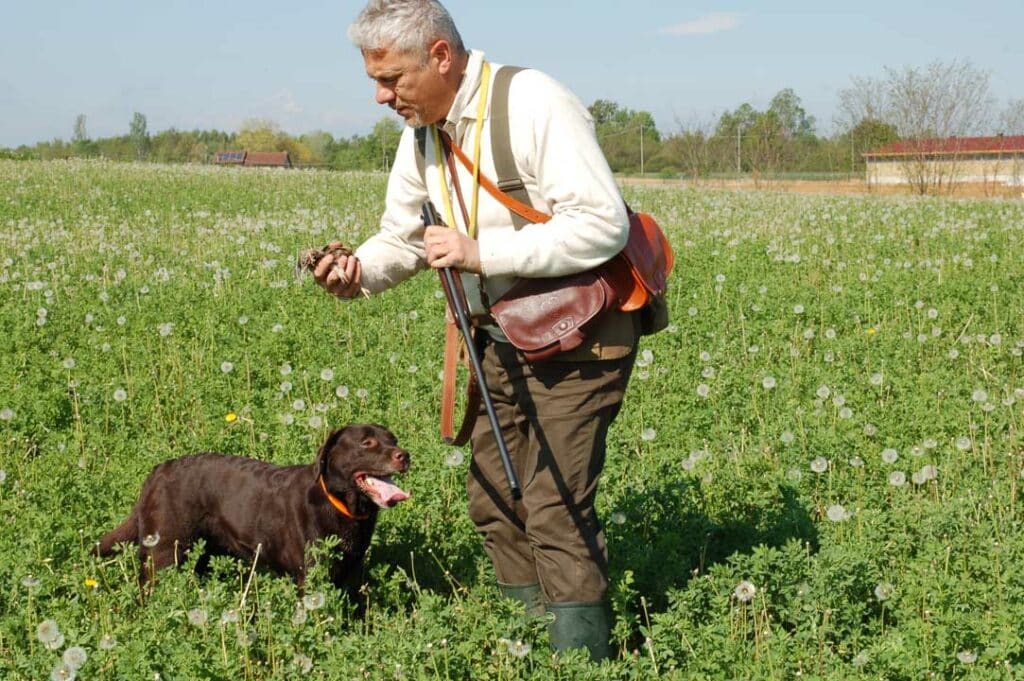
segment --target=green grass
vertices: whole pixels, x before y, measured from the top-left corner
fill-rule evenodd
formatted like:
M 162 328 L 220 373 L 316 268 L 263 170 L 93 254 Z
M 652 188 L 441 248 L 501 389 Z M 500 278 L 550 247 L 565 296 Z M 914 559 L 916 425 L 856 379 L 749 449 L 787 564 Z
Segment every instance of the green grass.
M 657 217 L 676 247 L 671 329 L 645 340 L 624 409 L 609 438 L 609 456 L 599 501 L 611 556 L 615 661 L 597 668 L 575 654 L 551 660 L 543 622 L 524 623 L 499 595 L 465 509 L 466 462 L 452 459 L 436 433 L 443 309 L 434 277 L 421 276 L 371 301 L 338 302 L 292 272 L 297 252 L 336 239 L 355 244 L 374 231 L 385 188 L 384 176 L 91 163 L 0 163 L 0 679 L 49 679 L 69 646 L 86 650 L 82 679 L 407 678 L 821 678 L 826 679 L 1015 678 L 1024 675 L 1022 481 L 1024 210 L 1020 203 L 805 196 L 629 188 L 628 201 Z M 382 516 L 369 558 L 368 611 L 361 619 L 318 572 L 306 592 L 326 602 L 309 610 L 291 581 L 227 558 L 214 561 L 212 574 L 167 570 L 143 602 L 130 556 L 100 563 L 89 555 L 91 545 L 126 514 L 152 465 L 187 452 L 216 449 L 285 464 L 309 462 L 328 430 L 351 421 L 388 423 L 414 458 L 402 483 L 415 497 Z M 64 641 L 48 648 L 54 624 Z

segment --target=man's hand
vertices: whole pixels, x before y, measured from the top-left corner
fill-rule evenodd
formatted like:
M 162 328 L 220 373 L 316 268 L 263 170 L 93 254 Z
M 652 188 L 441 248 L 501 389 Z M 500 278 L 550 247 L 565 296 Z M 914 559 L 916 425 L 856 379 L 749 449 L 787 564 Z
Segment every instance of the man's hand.
M 357 297 L 361 294 L 361 262 L 353 255 L 327 253 L 319 261 L 313 271 L 313 275 L 316 283 L 335 296 L 349 299 Z
M 481 274 L 479 243 L 454 229 L 436 225 L 426 227 L 424 237 L 427 261 L 430 266 L 438 269 L 450 267 L 466 272 Z

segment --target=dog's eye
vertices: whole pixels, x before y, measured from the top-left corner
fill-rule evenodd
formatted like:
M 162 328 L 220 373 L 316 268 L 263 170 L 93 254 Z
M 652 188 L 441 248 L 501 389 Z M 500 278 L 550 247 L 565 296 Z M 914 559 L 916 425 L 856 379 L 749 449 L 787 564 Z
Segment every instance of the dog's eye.
M 369 449 L 376 448 L 378 445 L 378 440 L 372 437 L 368 437 L 363 439 L 362 444 L 363 447 Z

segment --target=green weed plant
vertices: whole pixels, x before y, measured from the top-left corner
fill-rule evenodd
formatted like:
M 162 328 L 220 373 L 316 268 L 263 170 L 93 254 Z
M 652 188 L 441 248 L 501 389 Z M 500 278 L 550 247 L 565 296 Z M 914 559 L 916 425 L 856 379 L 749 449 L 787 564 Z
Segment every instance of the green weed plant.
M 543 619 L 531 621 L 499 594 L 465 508 L 468 451 L 446 448 L 437 434 L 444 301 L 429 273 L 371 300 L 336 301 L 293 272 L 298 252 L 337 239 L 356 245 L 375 230 L 385 191 L 384 175 L 82 162 L 0 163 L 0 678 L 7 679 L 904 679 L 1008 679 L 1024 677 L 1024 536 L 1022 510 L 1024 207 L 1018 202 L 818 196 L 647 188 L 626 191 L 631 206 L 655 214 L 676 248 L 669 330 L 644 340 L 624 409 L 612 431 L 599 503 L 611 556 L 615 660 L 595 667 L 577 653 L 551 657 Z M 305 589 L 241 561 L 220 557 L 200 576 L 189 565 L 162 572 L 152 590 L 140 591 L 134 553 L 100 561 L 90 554 L 95 541 L 125 516 L 152 466 L 196 450 L 229 452 L 283 464 L 308 463 L 329 430 L 353 421 L 386 423 L 413 456 L 403 483 L 414 498 L 381 516 L 370 557 L 363 616 L 315 569 Z

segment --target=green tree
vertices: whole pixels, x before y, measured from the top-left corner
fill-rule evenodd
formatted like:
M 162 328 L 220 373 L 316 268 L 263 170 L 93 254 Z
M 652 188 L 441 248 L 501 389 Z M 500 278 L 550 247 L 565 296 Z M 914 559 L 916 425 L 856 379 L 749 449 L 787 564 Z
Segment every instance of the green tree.
M 138 112 L 134 112 L 130 125 L 129 136 L 135 151 L 135 156 L 137 160 L 141 161 L 145 159 L 149 151 L 150 139 L 147 128 L 147 121 L 145 116 Z
M 598 141 L 613 172 L 629 172 L 657 170 L 661 138 L 652 115 L 645 111 L 635 111 L 625 108 L 610 100 L 597 100 L 588 109 L 594 121 Z M 649 160 L 655 164 L 648 169 Z
M 242 124 L 235 141 L 242 150 L 251 151 L 279 151 L 278 147 L 282 133 L 278 125 L 274 121 L 261 119 L 248 119 Z

